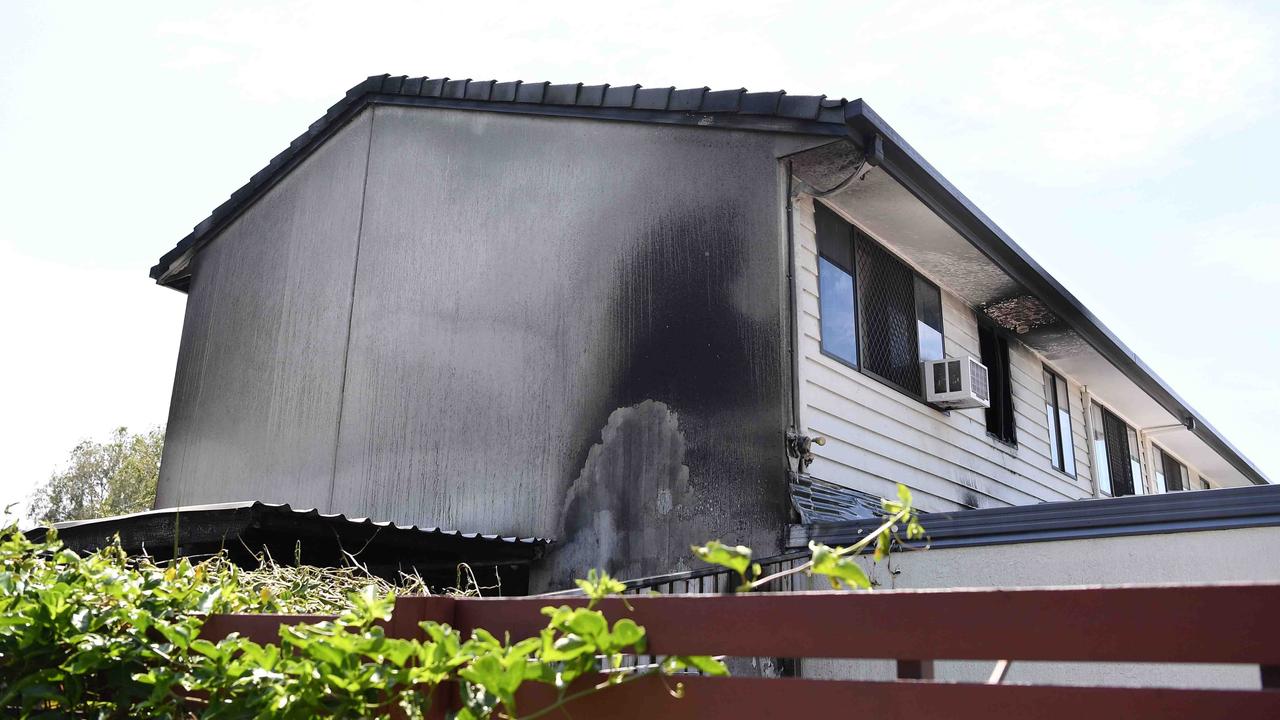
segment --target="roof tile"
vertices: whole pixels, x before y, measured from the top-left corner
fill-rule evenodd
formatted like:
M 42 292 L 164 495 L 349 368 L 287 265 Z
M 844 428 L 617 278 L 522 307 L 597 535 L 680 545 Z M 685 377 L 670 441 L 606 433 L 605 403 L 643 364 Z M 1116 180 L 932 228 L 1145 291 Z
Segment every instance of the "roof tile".
M 669 99 L 674 87 L 660 88 L 644 88 L 638 87 L 635 93 L 635 97 L 632 107 L 639 109 L 660 110 L 666 110 L 668 107 Z
M 701 88 L 683 89 L 674 91 L 671 96 L 669 109 L 673 111 L 695 111 L 700 107 L 703 97 L 710 89 L 706 87 Z
M 605 107 L 632 107 L 637 89 L 641 86 L 637 85 L 616 86 L 607 86 L 602 105 Z
M 737 89 L 734 90 L 709 91 L 703 95 L 699 110 L 706 113 L 729 112 L 735 112 L 739 110 L 741 97 L 746 93 L 745 89 Z
M 574 105 L 577 101 L 577 96 L 581 83 L 570 84 L 550 85 L 546 88 L 546 92 L 543 101 L 545 104 L 556 105 Z
M 550 83 L 545 82 L 527 83 L 522 83 L 518 90 L 517 101 L 523 103 L 542 103 L 545 92 Z
M 576 105 L 598 107 L 602 105 L 606 92 L 610 88 L 608 84 L 601 85 L 581 86 L 579 90 Z
M 745 114 L 760 114 L 771 115 L 777 113 L 781 98 L 785 95 L 785 91 L 773 91 L 771 92 L 746 92 L 741 96 L 739 112 Z
M 462 79 L 460 80 L 451 80 L 445 83 L 441 96 L 442 98 L 459 99 L 465 98 L 466 88 L 471 79 Z
M 776 114 L 785 117 L 803 119 L 816 119 L 821 103 L 825 96 L 808 96 L 786 95 L 782 97 Z
M 445 78 L 437 78 L 425 80 L 419 95 L 426 97 L 440 97 L 443 92 L 444 84 L 449 81 L 446 76 Z
M 472 81 L 467 85 L 465 93 L 465 98 L 471 100 L 478 100 L 489 101 L 490 97 L 495 81 L 490 80 L 486 81 Z
M 502 102 L 515 102 L 521 81 L 515 81 L 496 83 L 493 88 L 490 99 L 491 101 Z

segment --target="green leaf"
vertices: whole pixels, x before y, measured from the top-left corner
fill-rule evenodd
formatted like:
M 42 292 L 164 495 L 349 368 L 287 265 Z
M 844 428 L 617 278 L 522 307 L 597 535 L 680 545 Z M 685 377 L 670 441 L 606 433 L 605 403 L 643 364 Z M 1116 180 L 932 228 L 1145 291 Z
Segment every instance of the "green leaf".
M 702 546 L 692 546 L 691 549 L 697 558 L 707 563 L 728 568 L 738 573 L 744 580 L 748 580 L 748 570 L 755 570 L 759 566 L 753 567 L 752 558 L 752 550 L 744 546 L 728 546 L 717 540 L 713 540 Z
M 672 658 L 675 670 L 687 667 L 698 670 L 710 676 L 725 676 L 729 675 L 728 667 L 721 661 L 711 656 L 679 656 Z
M 871 583 L 869 578 L 861 567 L 852 557 L 837 555 L 833 549 L 823 544 L 811 541 L 809 547 L 812 553 L 812 565 L 809 572 L 813 574 L 827 576 L 831 581 L 834 588 L 839 588 L 843 585 L 849 589 L 871 589 Z

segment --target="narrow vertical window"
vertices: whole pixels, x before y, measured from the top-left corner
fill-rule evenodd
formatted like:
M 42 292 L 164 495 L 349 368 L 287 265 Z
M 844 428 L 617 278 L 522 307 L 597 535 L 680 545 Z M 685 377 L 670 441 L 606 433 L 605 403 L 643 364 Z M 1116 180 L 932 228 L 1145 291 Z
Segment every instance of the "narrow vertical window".
M 1187 469 L 1181 462 L 1153 444 L 1153 473 L 1157 492 L 1177 492 L 1191 489 L 1189 483 Z
M 916 275 L 914 285 L 914 289 L 918 344 L 918 361 L 942 360 L 945 356 L 943 334 L 943 315 L 939 288 L 921 277 Z
M 1095 443 L 1098 467 L 1102 468 L 1100 476 L 1107 478 L 1112 496 L 1144 495 L 1143 475 L 1141 459 L 1136 432 L 1123 421 L 1105 408 L 1095 405 L 1098 421 L 1095 426 L 1101 429 L 1102 439 Z
M 996 438 L 1015 445 L 1017 441 L 1010 371 L 1008 339 L 997 331 L 995 327 L 988 322 L 980 322 L 978 327 L 981 361 L 988 369 L 991 405 L 985 412 L 987 431 Z
M 1108 453 L 1104 430 L 1103 411 L 1101 407 L 1093 403 L 1089 403 L 1090 419 L 1089 424 L 1092 436 L 1093 458 L 1092 472 L 1097 482 L 1100 493 L 1108 496 L 1113 495 L 1112 485 L 1108 460 Z
M 821 204 L 815 204 L 815 221 L 817 229 L 819 284 L 819 306 L 821 346 L 823 352 L 854 366 L 858 365 L 855 284 L 853 269 L 853 228 Z
M 1075 476 L 1074 444 L 1070 413 L 1069 394 L 1066 383 L 1062 378 L 1046 368 L 1043 370 L 1046 404 L 1046 415 L 1048 427 L 1051 463 L 1053 467 L 1067 474 Z

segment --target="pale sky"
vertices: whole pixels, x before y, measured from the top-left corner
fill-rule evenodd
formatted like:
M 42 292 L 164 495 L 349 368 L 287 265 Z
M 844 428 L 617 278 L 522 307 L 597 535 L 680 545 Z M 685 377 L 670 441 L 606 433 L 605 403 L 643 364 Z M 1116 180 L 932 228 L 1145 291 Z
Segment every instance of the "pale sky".
M 1280 479 L 1280 222 L 1280 89 L 1280 12 L 1274 3 L 1174 2 L 970 3 L 890 2 L 776 3 L 612 3 L 232 2 L 0 2 L 0 459 L 0 504 L 23 499 L 85 438 L 103 438 L 117 424 L 142 429 L 166 421 L 185 296 L 153 285 L 146 270 L 193 227 L 364 76 L 383 73 L 489 79 L 751 89 L 863 98 L 1261 468 Z

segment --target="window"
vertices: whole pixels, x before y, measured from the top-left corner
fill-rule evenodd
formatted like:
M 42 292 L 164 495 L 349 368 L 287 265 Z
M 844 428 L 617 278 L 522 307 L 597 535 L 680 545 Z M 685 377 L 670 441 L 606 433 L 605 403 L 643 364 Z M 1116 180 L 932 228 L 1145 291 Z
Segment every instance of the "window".
M 852 365 L 857 366 L 856 316 L 853 267 L 853 228 L 820 204 L 815 204 L 819 257 L 819 288 L 821 345 L 824 352 Z
M 1153 468 L 1156 492 L 1171 492 L 1191 490 L 1187 468 L 1179 461 L 1153 444 Z
M 1198 477 L 1199 485 L 1199 489 L 1206 490 L 1211 489 L 1211 486 L 1208 480 L 1201 476 Z
M 1007 443 L 1016 444 L 1017 440 L 1009 362 L 1009 350 L 1008 339 L 989 322 L 980 322 L 978 327 L 981 361 L 988 369 L 991 406 L 986 411 L 986 428 L 991 435 Z
M 821 344 L 823 352 L 884 381 L 918 398 L 923 396 L 920 362 L 945 358 L 941 295 L 939 289 L 877 243 L 820 203 L 815 203 L 815 213 L 819 258 L 819 293 Z
M 1136 431 L 1104 407 L 1091 402 L 1090 409 L 1090 423 L 1092 427 L 1094 452 L 1094 470 L 1102 493 L 1114 496 L 1139 495 L 1144 494 L 1142 464 Z
M 1074 477 L 1076 473 L 1068 388 L 1066 382 L 1059 376 L 1047 368 L 1043 369 L 1051 463 L 1056 469 Z

